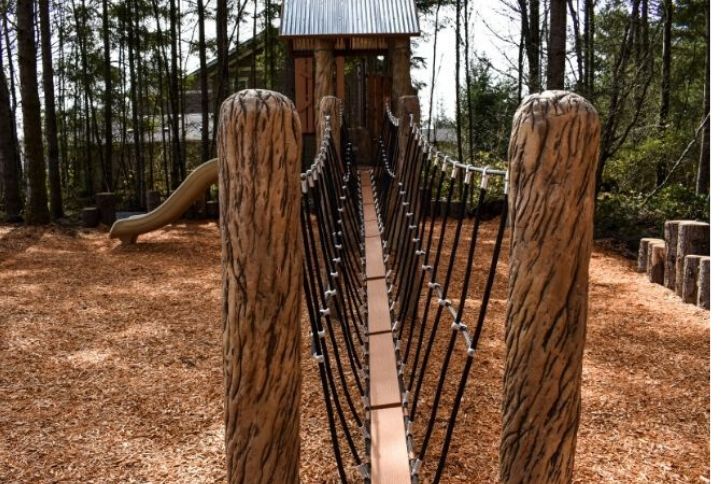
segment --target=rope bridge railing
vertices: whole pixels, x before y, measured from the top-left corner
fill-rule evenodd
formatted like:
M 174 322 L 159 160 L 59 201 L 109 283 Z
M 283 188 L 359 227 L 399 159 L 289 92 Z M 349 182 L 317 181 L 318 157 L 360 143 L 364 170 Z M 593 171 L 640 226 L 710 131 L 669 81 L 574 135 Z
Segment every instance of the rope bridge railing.
M 491 177 L 503 177 L 507 195 L 507 171 L 465 165 L 440 152 L 427 141 L 413 119 L 401 120 L 393 116 L 388 107 L 378 149 L 379 159 L 375 175 L 390 275 L 387 280 L 391 291 L 393 330 L 397 340 L 401 383 L 407 410 L 407 423 L 410 452 L 415 455 L 411 468 L 413 478 L 419 475 L 423 461 L 430 452 L 433 432 L 441 425 L 442 395 L 453 382 L 449 371 L 455 355 L 464 358 L 463 369 L 454 388 L 453 404 L 444 419 L 447 424 L 435 470 L 434 482 L 440 481 L 447 458 L 463 396 L 483 330 L 500 254 L 507 215 L 507 200 L 504 204 L 483 288 L 470 287 L 476 257 L 480 258 L 480 227 Z M 451 207 L 458 183 L 462 185 L 460 204 L 464 207 L 476 198 L 472 227 L 465 243 L 462 236 L 465 216 L 453 220 Z M 431 370 L 434 347 L 443 338 L 448 339 L 438 372 Z M 473 291 L 482 302 L 476 316 L 467 306 Z M 409 135 L 399 144 L 401 122 L 409 122 Z M 463 267 L 462 280 L 457 280 L 453 291 L 454 271 L 459 267 Z M 423 409 L 422 399 L 433 402 Z
M 416 96 L 400 97 L 400 118 L 387 109 L 374 172 L 357 171 L 336 99 L 322 98 L 318 156 L 301 176 L 301 123 L 291 100 L 273 91 L 245 90 L 230 97 L 221 106 L 218 143 L 220 219 L 222 250 L 222 308 L 225 397 L 225 435 L 228 482 L 300 482 L 300 411 L 302 391 L 300 307 L 306 302 L 312 353 L 320 378 L 325 411 L 340 480 L 349 483 L 351 468 L 369 483 L 425 481 L 440 482 L 448 461 L 465 394 L 488 316 L 507 220 L 511 223 L 500 449 L 500 482 L 546 482 L 560 484 L 572 481 L 578 421 L 587 310 L 588 266 L 592 247 L 594 192 L 601 124 L 591 104 L 574 94 L 556 90 L 527 97 L 516 113 L 509 148 L 509 172 L 466 165 L 442 154 L 424 140 L 413 114 L 420 107 Z M 505 196 L 497 227 L 480 223 L 493 187 L 501 185 Z M 472 221 L 451 214 L 455 196 L 458 204 L 473 206 Z

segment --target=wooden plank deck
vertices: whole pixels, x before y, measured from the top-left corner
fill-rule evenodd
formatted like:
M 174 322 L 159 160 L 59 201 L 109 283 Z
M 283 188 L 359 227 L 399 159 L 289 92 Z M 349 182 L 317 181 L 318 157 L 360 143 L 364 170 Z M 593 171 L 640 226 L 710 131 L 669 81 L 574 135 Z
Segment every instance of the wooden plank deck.
M 369 172 L 361 171 L 361 182 L 364 210 L 368 316 L 369 365 L 370 385 L 369 391 L 370 405 L 371 445 L 370 450 L 371 484 L 411 484 L 409 459 L 398 373 L 391 323 L 390 308 L 388 298 L 381 236 L 379 230 Z

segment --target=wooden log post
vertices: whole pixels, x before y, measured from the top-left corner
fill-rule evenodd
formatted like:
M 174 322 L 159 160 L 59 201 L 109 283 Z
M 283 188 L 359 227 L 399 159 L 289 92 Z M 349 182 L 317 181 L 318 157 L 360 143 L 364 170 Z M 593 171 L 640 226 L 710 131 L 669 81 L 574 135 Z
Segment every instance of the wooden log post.
M 314 47 L 314 104 L 315 113 L 319 113 L 321 102 L 326 96 L 334 96 L 335 87 L 334 82 L 335 64 L 334 53 L 335 41 L 328 39 L 316 39 Z M 322 138 L 319 129 L 317 129 L 317 147 L 319 147 Z M 321 120 L 317 120 L 318 127 Z
M 687 255 L 685 258 L 684 263 L 682 289 L 682 301 L 689 304 L 697 304 L 698 294 L 699 271 L 701 259 L 706 256 L 696 255 Z
M 701 258 L 698 274 L 698 284 L 697 305 L 701 308 L 710 309 L 710 257 L 706 256 Z
M 86 207 L 81 210 L 81 222 L 83 227 L 92 228 L 97 227 L 100 221 L 100 213 L 97 207 Z
M 389 46 L 388 50 L 392 76 L 392 94 L 393 108 L 396 112 L 399 106 L 397 104 L 403 96 L 407 96 L 415 94 L 411 79 L 411 50 L 410 39 L 407 37 L 390 38 L 388 44 Z
M 568 483 L 572 480 L 580 407 L 582 363 L 587 321 L 589 268 L 593 236 L 595 176 L 599 153 L 600 127 L 599 116 L 590 103 L 578 95 L 562 91 L 548 91 L 526 97 L 516 113 L 509 147 L 511 247 L 506 334 L 506 358 L 504 380 L 503 427 L 500 451 L 500 479 L 502 483 Z
M 225 430 L 227 477 L 229 483 L 256 482 L 299 483 L 301 369 L 300 307 L 302 294 L 302 253 L 300 224 L 301 192 L 299 175 L 301 168 L 301 124 L 292 102 L 281 94 L 264 90 L 245 90 L 230 97 L 221 106 L 218 144 L 220 221 L 222 244 L 222 311 L 225 391 Z
M 649 262 L 647 268 L 647 275 L 650 282 L 663 285 L 664 281 L 665 255 L 665 242 L 654 242 L 649 244 Z
M 640 240 L 639 249 L 637 263 L 637 272 L 646 273 L 648 268 L 650 257 L 650 251 L 649 249 L 651 244 L 657 242 L 665 242 L 661 239 L 655 238 L 643 238 Z
M 114 193 L 110 192 L 101 192 L 96 194 L 96 206 L 98 209 L 100 218 L 100 222 L 110 228 L 116 220 L 116 197 Z
M 686 255 L 709 255 L 709 224 L 704 222 L 690 221 L 685 221 L 678 224 L 676 265 L 676 282 L 675 287 L 677 296 L 682 296 L 684 263 Z
M 398 103 L 399 107 L 396 114 L 400 120 L 398 143 L 398 158 L 396 168 L 395 166 L 396 173 L 402 173 L 402 164 L 405 158 L 408 140 L 412 133 L 412 129 L 410 125 L 411 117 L 414 124 L 420 123 L 420 104 L 418 96 L 404 96 L 400 98 Z M 413 186 L 416 187 L 418 183 L 414 183 Z
M 685 222 L 689 222 L 689 220 L 671 220 L 664 223 L 664 238 L 666 246 L 665 253 L 664 286 L 674 291 L 676 287 L 676 267 L 678 236 L 678 228 L 681 223 Z
M 341 139 L 341 116 L 343 107 L 343 103 L 339 98 L 332 96 L 325 96 L 320 103 L 320 110 L 318 133 L 323 134 L 326 124 L 325 117 L 329 115 L 330 127 L 332 131 L 332 135 L 339 160 L 343 161 L 342 155 L 343 151 L 340 145 Z

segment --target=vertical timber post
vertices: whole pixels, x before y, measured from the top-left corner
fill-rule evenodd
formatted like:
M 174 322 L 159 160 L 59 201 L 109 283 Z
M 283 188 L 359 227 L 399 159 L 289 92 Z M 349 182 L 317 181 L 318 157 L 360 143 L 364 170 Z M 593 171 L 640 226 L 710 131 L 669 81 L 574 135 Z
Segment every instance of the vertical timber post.
M 400 38 L 390 38 L 388 50 L 390 59 L 392 78 L 392 95 L 393 103 L 397 103 L 404 96 L 414 95 L 414 91 L 411 80 L 411 46 L 409 37 L 404 37 Z M 398 108 L 396 104 L 393 108 Z
M 516 112 L 509 148 L 511 227 L 511 249 L 506 330 L 506 359 L 504 381 L 503 428 L 500 451 L 502 483 L 571 483 L 580 411 L 580 391 L 588 302 L 588 272 L 592 247 L 595 179 L 599 150 L 600 124 L 597 112 L 587 101 L 578 95 L 562 91 L 548 91 L 527 97 Z
M 320 108 L 322 99 L 327 96 L 334 96 L 335 87 L 334 82 L 335 65 L 334 52 L 334 48 L 335 44 L 334 40 L 324 39 L 316 39 L 314 46 L 314 104 L 315 113 L 320 113 Z M 317 147 L 319 148 L 323 133 L 317 132 Z M 318 127 L 324 120 L 317 120 Z
M 338 160 L 342 160 L 343 151 L 341 145 L 341 121 L 340 117 L 342 112 L 342 107 L 343 103 L 339 98 L 332 96 L 324 96 L 320 102 L 320 116 L 318 130 L 320 136 L 323 135 L 326 123 L 324 118 L 329 115 L 330 123 L 330 127 L 332 131 L 332 137 L 334 141 L 337 154 L 339 156 Z
M 221 106 L 218 144 L 220 219 L 222 242 L 222 308 L 225 396 L 225 431 L 227 478 L 229 483 L 255 482 L 294 483 L 299 482 L 301 369 L 300 307 L 302 290 L 301 203 L 300 171 L 301 145 L 301 123 L 291 101 L 280 94 L 264 90 L 245 90 L 230 97 Z
M 406 95 L 396 100 L 398 104 L 397 115 L 400 120 L 398 143 L 398 158 L 396 168 L 395 166 L 396 173 L 401 173 L 402 163 L 405 158 L 408 139 L 412 134 L 412 130 L 410 126 L 410 120 L 411 116 L 414 123 L 419 123 L 420 119 L 420 105 L 419 98 L 414 95 Z

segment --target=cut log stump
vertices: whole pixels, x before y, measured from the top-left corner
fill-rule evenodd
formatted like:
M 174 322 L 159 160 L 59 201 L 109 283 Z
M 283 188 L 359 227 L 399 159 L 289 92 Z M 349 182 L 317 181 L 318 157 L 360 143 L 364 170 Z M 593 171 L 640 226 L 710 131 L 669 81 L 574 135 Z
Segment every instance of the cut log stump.
M 698 274 L 698 285 L 697 305 L 702 308 L 706 309 L 710 309 L 710 257 L 706 256 L 701 258 Z
M 663 285 L 664 277 L 665 243 L 662 241 L 658 242 L 649 243 L 649 255 L 650 253 L 649 263 L 647 269 L 647 274 L 650 282 Z
M 679 224 L 686 222 L 693 222 L 690 220 L 671 220 L 664 223 L 664 239 L 666 244 L 666 248 L 664 276 L 664 285 L 671 290 L 675 290 L 676 286 L 676 267 L 678 232 Z
M 98 226 L 100 220 L 100 216 L 99 211 L 97 207 L 84 207 L 81 212 L 81 222 L 84 227 L 92 228 Z
M 684 263 L 682 289 L 682 298 L 683 302 L 696 305 L 698 296 L 698 276 L 701 259 L 705 256 L 695 255 L 689 255 L 685 257 Z
M 679 223 L 677 242 L 676 271 L 676 282 L 675 286 L 677 295 L 682 296 L 684 263 L 686 255 L 709 255 L 709 224 L 704 222 L 688 221 Z
M 637 264 L 637 271 L 643 273 L 647 273 L 650 257 L 650 253 L 649 248 L 651 243 L 658 242 L 663 242 L 663 239 L 653 238 L 642 238 L 640 241 Z
M 96 205 L 98 209 L 101 223 L 109 227 L 111 227 L 116 220 L 116 198 L 114 193 L 110 192 L 102 192 L 96 194 Z

